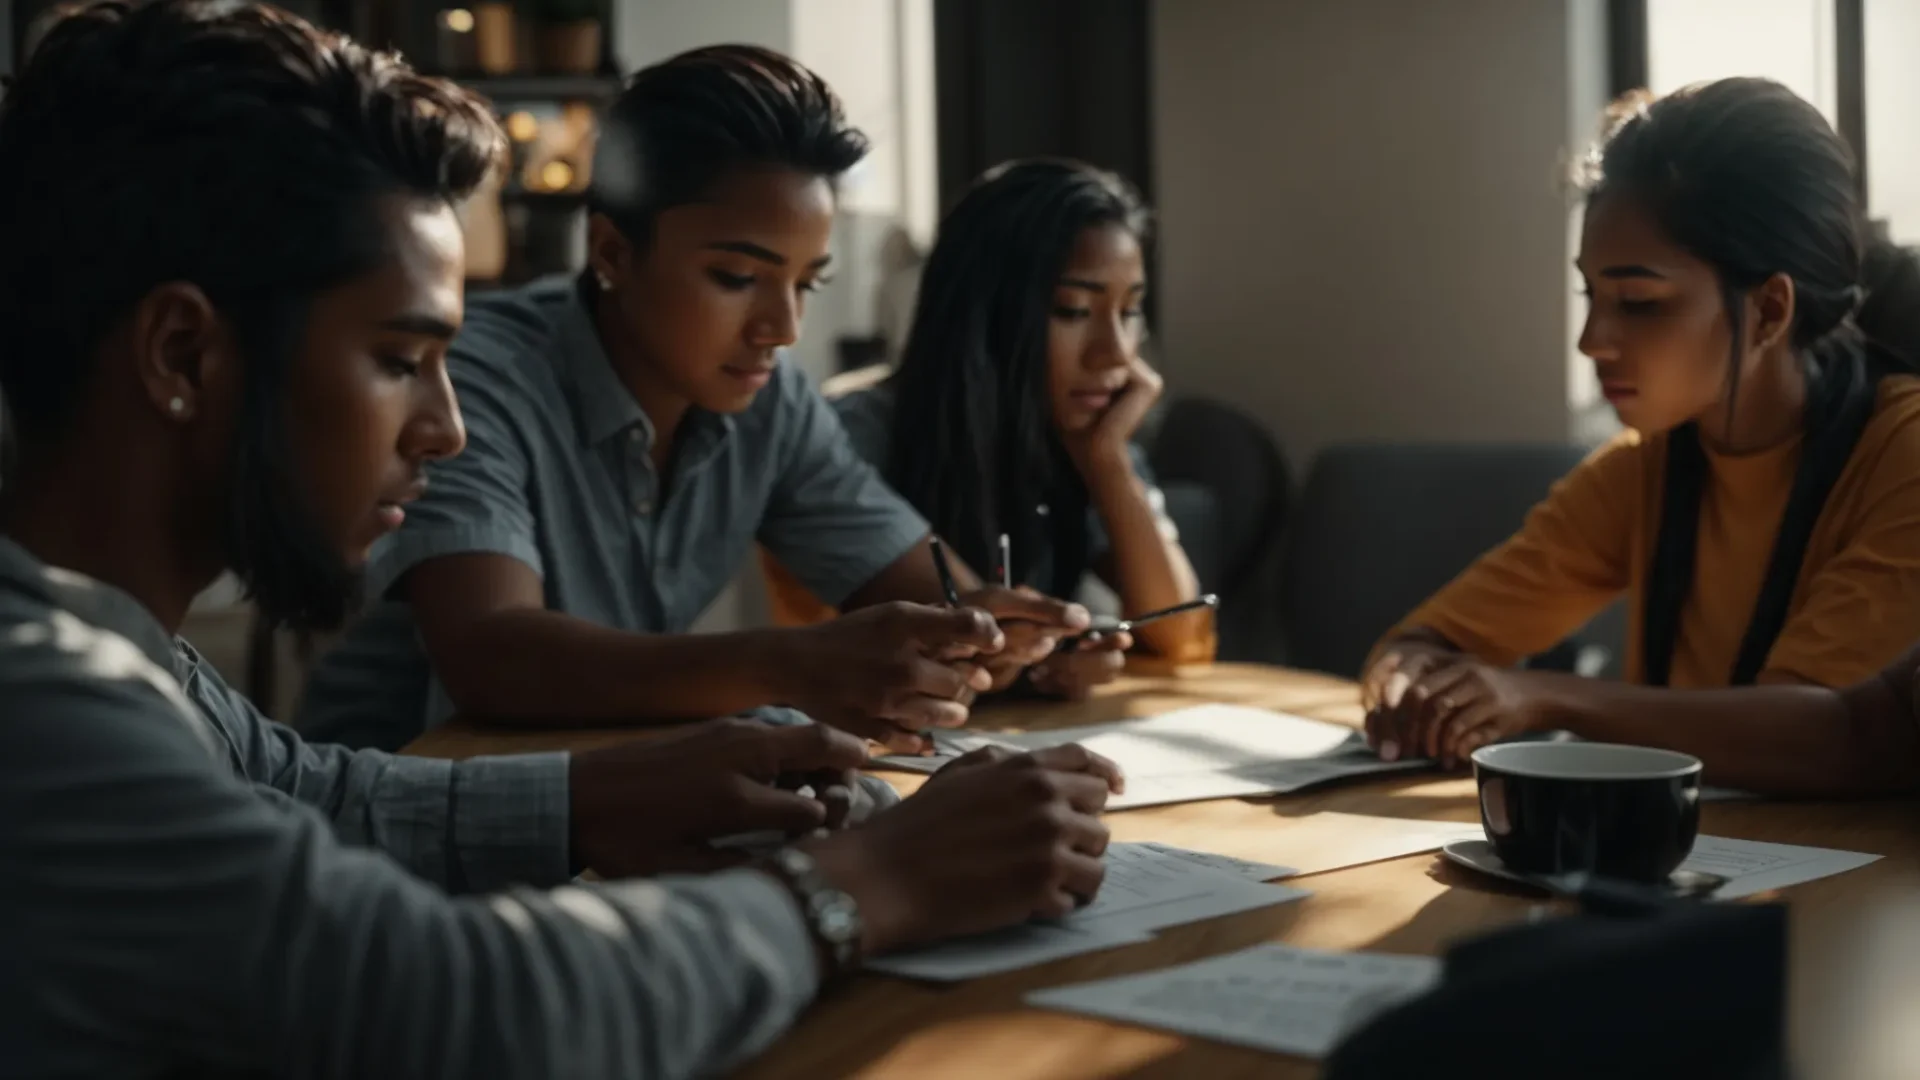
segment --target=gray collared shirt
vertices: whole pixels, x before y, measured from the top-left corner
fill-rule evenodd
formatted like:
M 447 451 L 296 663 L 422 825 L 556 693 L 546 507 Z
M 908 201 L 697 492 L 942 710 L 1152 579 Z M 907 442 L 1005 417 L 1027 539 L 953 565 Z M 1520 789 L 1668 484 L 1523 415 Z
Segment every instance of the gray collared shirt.
M 925 522 L 849 444 L 839 421 L 803 373 L 784 360 L 748 410 L 734 417 L 690 412 L 665 485 L 650 460 L 653 427 L 612 367 L 572 279 L 549 279 L 474 300 L 448 362 L 467 428 L 466 452 L 429 468 L 429 493 L 411 507 L 402 530 L 377 545 L 369 568 L 368 595 L 381 596 L 414 565 L 452 554 L 486 552 L 513 557 L 541 574 L 547 607 L 606 626 L 642 633 L 685 633 L 762 543 L 817 595 L 836 605 L 908 551 L 928 530 Z M 397 748 L 454 711 L 432 673 L 406 606 L 388 601 L 372 607 L 321 662 L 307 685 L 299 720 L 309 734 L 355 745 Z
M 711 1073 L 756 1051 L 786 1027 L 811 996 L 818 979 L 811 944 L 796 906 L 773 880 L 750 871 L 609 885 L 568 885 L 568 758 L 563 753 L 448 763 L 312 745 L 264 718 L 124 592 L 45 565 L 0 536 L 0 1037 L 0 1072 L 10 1077 L 261 1075 L 311 1078 L 674 1077 Z

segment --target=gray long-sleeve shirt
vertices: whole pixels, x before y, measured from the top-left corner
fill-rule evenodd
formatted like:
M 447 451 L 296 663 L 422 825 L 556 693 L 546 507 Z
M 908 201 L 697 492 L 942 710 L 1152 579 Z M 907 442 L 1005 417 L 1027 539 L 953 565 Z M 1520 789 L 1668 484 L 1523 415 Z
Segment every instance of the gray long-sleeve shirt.
M 312 746 L 261 716 L 121 591 L 45 565 L 0 536 L 0 1076 L 156 1076 L 236 1072 L 292 1077 L 667 1077 L 710 1073 L 757 1051 L 787 1026 L 812 995 L 818 977 L 806 929 L 792 901 L 774 881 L 754 872 L 598 886 L 568 885 L 566 755 L 481 759 L 458 764 Z

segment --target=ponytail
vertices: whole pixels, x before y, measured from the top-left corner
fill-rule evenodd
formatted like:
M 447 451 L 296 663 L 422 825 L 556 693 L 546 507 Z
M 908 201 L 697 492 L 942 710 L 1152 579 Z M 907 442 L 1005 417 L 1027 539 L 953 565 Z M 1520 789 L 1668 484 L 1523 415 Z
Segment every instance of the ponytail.
M 1913 251 L 1882 238 L 1873 238 L 1863 254 L 1860 288 L 1862 298 L 1852 320 L 1865 340 L 1871 361 L 1885 373 L 1920 374 L 1920 260 Z

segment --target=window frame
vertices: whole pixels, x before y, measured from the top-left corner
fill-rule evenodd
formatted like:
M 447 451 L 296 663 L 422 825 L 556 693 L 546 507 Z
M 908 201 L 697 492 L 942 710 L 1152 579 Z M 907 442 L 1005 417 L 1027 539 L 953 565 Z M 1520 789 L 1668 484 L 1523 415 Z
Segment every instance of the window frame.
M 1861 205 L 1868 206 L 1867 123 L 1865 80 L 1865 0 L 1829 0 L 1834 6 L 1836 127 L 1854 155 Z M 1607 0 L 1608 64 L 1611 94 L 1615 97 L 1648 84 L 1649 73 L 1648 0 Z

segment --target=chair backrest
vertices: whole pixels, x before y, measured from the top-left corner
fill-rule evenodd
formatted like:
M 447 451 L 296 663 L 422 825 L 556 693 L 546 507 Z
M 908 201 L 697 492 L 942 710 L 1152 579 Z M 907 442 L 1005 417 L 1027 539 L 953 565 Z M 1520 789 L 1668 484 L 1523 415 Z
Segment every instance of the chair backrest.
M 1212 492 L 1218 502 L 1219 555 L 1223 588 L 1245 576 L 1265 550 L 1277 544 L 1291 501 L 1291 485 L 1286 463 L 1279 446 L 1261 423 L 1229 405 L 1207 399 L 1187 397 L 1172 402 L 1154 434 L 1148 456 L 1157 478 L 1163 485 L 1188 481 Z
M 1291 474 L 1279 445 L 1260 422 L 1232 406 L 1202 398 L 1182 398 L 1171 402 L 1153 435 L 1148 457 L 1204 587 L 1222 595 L 1216 622 L 1221 660 L 1278 661 L 1281 637 L 1277 615 L 1270 601 L 1284 532 L 1292 500 Z M 1182 519 L 1182 510 L 1204 522 L 1210 536 L 1196 535 Z
M 1321 451 L 1308 477 L 1285 558 L 1280 594 L 1288 664 L 1355 678 L 1374 644 L 1401 619 L 1483 553 L 1517 531 L 1528 511 L 1586 454 L 1581 448 L 1562 445 L 1406 445 L 1338 445 Z

